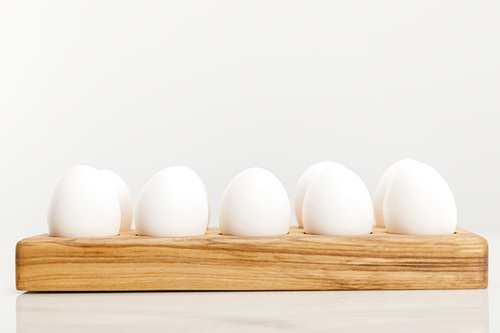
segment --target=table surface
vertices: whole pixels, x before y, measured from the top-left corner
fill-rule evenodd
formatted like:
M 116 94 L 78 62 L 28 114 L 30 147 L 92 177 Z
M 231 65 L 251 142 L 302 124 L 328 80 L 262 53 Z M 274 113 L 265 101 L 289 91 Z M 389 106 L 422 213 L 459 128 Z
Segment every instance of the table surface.
M 484 235 L 489 243 L 490 255 L 489 288 L 482 290 L 370 291 L 288 292 L 177 292 L 35 293 L 7 290 L 0 293 L 0 332 L 65 332 L 70 331 L 87 332 L 131 332 L 140 330 L 211 331 L 260 331 L 326 331 L 337 330 L 345 332 L 405 332 L 481 332 L 500 332 L 500 318 L 496 314 L 500 313 L 500 234 Z

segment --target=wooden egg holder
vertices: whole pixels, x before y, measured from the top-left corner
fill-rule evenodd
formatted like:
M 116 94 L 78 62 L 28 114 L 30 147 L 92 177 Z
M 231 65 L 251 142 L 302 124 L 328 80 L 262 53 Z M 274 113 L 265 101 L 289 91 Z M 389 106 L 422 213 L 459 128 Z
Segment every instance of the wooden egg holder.
M 185 290 L 334 290 L 431 289 L 472 289 L 487 288 L 488 278 L 488 245 L 486 240 L 480 236 L 460 228 L 452 235 L 423 236 L 388 234 L 385 229 L 374 227 L 372 234 L 360 236 L 325 236 L 304 234 L 303 229 L 291 228 L 288 235 L 261 237 L 246 237 L 221 235 L 219 229 L 209 229 L 205 235 L 188 237 L 153 237 L 137 236 L 133 230 L 114 237 L 80 238 L 51 237 L 46 234 L 24 239 L 18 242 L 16 249 L 16 285 L 18 290 L 41 291 L 162 291 Z

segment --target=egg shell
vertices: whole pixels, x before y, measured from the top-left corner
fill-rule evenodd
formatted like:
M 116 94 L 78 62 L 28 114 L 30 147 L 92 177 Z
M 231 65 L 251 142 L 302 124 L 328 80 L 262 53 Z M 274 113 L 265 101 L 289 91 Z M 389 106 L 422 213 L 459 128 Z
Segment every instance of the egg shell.
M 303 209 L 302 213 L 303 217 L 304 229 L 307 234 L 334 235 L 342 236 L 351 235 L 360 235 L 369 234 L 372 229 L 374 219 L 372 202 L 370 195 L 366 186 L 359 176 L 351 170 L 342 166 L 335 166 L 325 170 L 315 177 L 308 189 L 304 198 Z
M 136 205 L 135 220 L 136 230 L 139 235 L 164 237 L 173 236 L 192 236 L 205 234 L 209 220 L 209 205 L 206 188 L 197 174 L 189 168 L 182 166 L 172 166 L 164 169 L 155 174 L 147 183 L 140 194 Z
M 222 197 L 219 210 L 219 223 L 222 234 L 227 235 L 252 236 L 267 236 L 288 234 L 291 216 L 291 208 L 289 198 L 283 184 L 270 172 L 261 168 L 254 167 L 244 170 L 233 178 L 227 186 Z
M 84 165 L 79 165 L 68 170 L 57 182 L 52 192 L 49 203 L 47 217 L 50 236 L 77 237 L 94 237 L 113 236 L 118 234 L 120 229 L 121 216 L 119 203 L 112 187 L 100 171 L 92 167 Z
M 309 167 L 300 177 L 298 181 L 295 189 L 294 200 L 294 208 L 299 227 L 303 227 L 302 216 L 302 212 L 303 202 L 305 194 L 313 179 L 320 173 L 327 168 L 340 165 L 339 163 L 328 161 L 323 161 L 315 164 Z
M 130 230 L 132 222 L 133 216 L 133 203 L 130 191 L 123 179 L 118 175 L 114 172 L 110 170 L 104 169 L 100 170 L 111 185 L 117 197 L 119 202 L 121 215 L 121 219 L 120 232 Z
M 383 204 L 388 184 L 395 175 L 401 168 L 403 166 L 409 163 L 419 163 L 412 159 L 403 159 L 398 161 L 393 164 L 385 171 L 380 180 L 377 186 L 373 202 L 374 202 L 374 209 L 376 225 L 378 227 L 385 227 L 383 215 Z
M 433 168 L 423 163 L 408 163 L 401 168 L 388 184 L 383 207 L 385 224 L 388 232 L 400 234 L 428 235 L 439 234 L 451 234 L 455 232 L 457 221 L 457 209 L 453 194 L 445 179 Z

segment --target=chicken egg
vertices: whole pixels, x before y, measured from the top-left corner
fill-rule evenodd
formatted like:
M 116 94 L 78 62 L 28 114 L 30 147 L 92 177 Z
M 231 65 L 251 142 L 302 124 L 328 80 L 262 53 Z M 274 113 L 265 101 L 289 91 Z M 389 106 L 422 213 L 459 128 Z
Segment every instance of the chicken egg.
M 387 232 L 401 234 L 429 235 L 440 234 L 451 234 L 455 232 L 457 221 L 457 209 L 453 194 L 445 179 L 433 168 L 425 163 L 406 163 L 392 178 L 387 187 L 383 205 L 383 215 Z
M 303 224 L 305 233 L 309 234 L 332 235 L 344 236 L 349 235 L 362 235 L 371 233 L 374 220 L 372 201 L 366 185 L 356 173 L 341 165 L 328 168 L 315 177 L 308 188 L 304 198 L 302 213 Z
M 380 180 L 377 186 L 374 198 L 374 210 L 376 225 L 378 227 L 384 227 L 383 206 L 384 198 L 386 193 L 387 187 L 390 181 L 399 170 L 405 165 L 412 162 L 417 163 L 417 161 L 410 159 L 403 159 L 398 161 L 393 164 L 385 171 Z
M 289 198 L 283 184 L 270 172 L 261 168 L 254 167 L 244 170 L 233 178 L 227 186 L 222 197 L 219 210 L 219 223 L 222 234 L 227 235 L 250 236 L 270 236 L 288 234 L 291 216 L 291 208 Z
M 133 203 L 132 199 L 131 194 L 126 184 L 122 178 L 111 170 L 102 169 L 100 170 L 111 185 L 117 197 L 119 202 L 121 215 L 121 219 L 120 232 L 123 231 L 130 230 L 132 222 L 133 216 Z
M 47 218 L 50 236 L 77 237 L 89 237 L 112 236 L 119 234 L 121 220 L 120 205 L 116 195 L 103 173 L 92 167 L 84 165 L 79 165 L 68 170 L 57 182 L 50 196 Z
M 327 168 L 341 165 L 338 163 L 329 161 L 325 161 L 314 164 L 310 167 L 303 173 L 299 179 L 295 189 L 294 200 L 294 208 L 299 227 L 303 227 L 302 218 L 302 210 L 304 197 L 307 190 L 313 179 L 320 173 Z
M 209 220 L 209 205 L 206 188 L 197 174 L 189 168 L 182 166 L 172 166 L 164 169 L 155 174 L 146 184 L 140 194 L 136 205 L 135 224 L 138 235 L 151 236 L 192 236 L 205 234 Z

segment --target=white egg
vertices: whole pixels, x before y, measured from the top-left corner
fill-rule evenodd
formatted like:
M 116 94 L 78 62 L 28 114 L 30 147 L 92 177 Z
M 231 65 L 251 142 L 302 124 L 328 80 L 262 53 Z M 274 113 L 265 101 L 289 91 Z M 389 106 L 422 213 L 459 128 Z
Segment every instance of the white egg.
M 451 234 L 455 232 L 457 221 L 457 210 L 453 193 L 444 178 L 433 168 L 423 163 L 408 163 L 401 168 L 388 184 L 383 206 L 384 221 L 388 232 L 402 234 L 417 234 L 421 235 L 430 234 Z
M 383 206 L 384 199 L 388 185 L 391 180 L 403 166 L 409 163 L 418 163 L 417 161 L 410 159 L 403 159 L 398 161 L 393 164 L 385 171 L 380 180 L 377 186 L 374 198 L 374 209 L 376 224 L 377 227 L 384 227 Z
M 351 170 L 341 165 L 328 168 L 315 177 L 311 183 L 305 195 L 303 205 L 302 214 L 304 227 L 304 231 L 308 234 L 335 235 L 343 236 L 346 235 L 360 235 L 369 234 L 372 229 L 374 219 L 372 203 L 370 195 L 366 186 L 359 176 Z
M 270 172 L 261 168 L 250 168 L 243 171 L 234 177 L 227 186 L 222 197 L 219 210 L 219 223 L 222 234 L 228 235 L 249 236 L 267 236 L 288 234 L 291 216 L 291 208 L 289 198 L 283 184 Z
M 205 234 L 209 220 L 209 205 L 206 188 L 197 174 L 189 168 L 182 166 L 173 166 L 162 170 L 157 173 L 147 182 L 139 196 L 136 207 L 135 218 L 136 231 L 139 235 L 164 237 L 169 236 L 192 236 Z
M 119 234 L 121 220 L 120 205 L 112 187 L 100 171 L 90 166 L 80 165 L 69 169 L 57 182 L 52 192 L 49 203 L 47 217 L 50 236 L 77 237 L 89 237 L 112 236 Z
M 303 226 L 302 219 L 302 210 L 304 197 L 307 190 L 310 184 L 315 177 L 324 170 L 330 167 L 341 165 L 335 162 L 328 161 L 324 161 L 315 164 L 308 168 L 300 177 L 297 184 L 295 189 L 294 200 L 294 208 L 298 223 L 300 228 Z
M 121 217 L 121 222 L 120 231 L 130 230 L 132 222 L 133 216 L 133 203 L 132 199 L 131 194 L 126 184 L 122 178 L 111 170 L 104 170 L 100 170 L 105 176 L 113 188 L 118 199 L 120 205 Z

